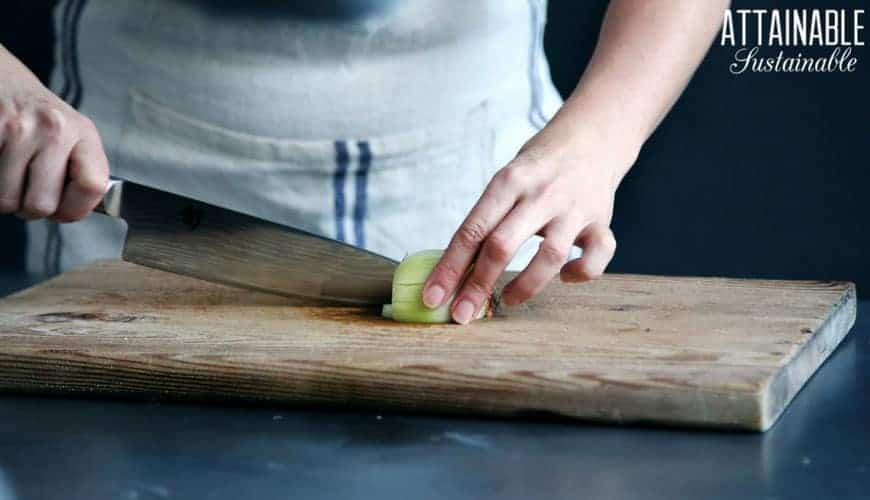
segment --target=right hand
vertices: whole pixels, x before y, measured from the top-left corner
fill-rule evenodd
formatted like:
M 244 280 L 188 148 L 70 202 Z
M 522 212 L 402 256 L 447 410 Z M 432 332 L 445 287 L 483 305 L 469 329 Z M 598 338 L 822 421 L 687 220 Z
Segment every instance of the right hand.
M 0 214 L 15 213 L 27 219 L 50 218 L 59 222 L 71 222 L 82 219 L 92 211 L 103 197 L 109 177 L 109 166 L 98 132 L 93 122 L 46 89 L 36 78 L 13 78 L 0 83 Z

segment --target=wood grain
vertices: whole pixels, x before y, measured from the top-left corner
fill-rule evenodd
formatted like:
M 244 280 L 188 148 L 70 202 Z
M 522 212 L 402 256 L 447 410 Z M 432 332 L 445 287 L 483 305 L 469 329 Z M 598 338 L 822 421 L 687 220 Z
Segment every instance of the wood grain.
M 323 403 L 384 409 L 514 415 L 547 413 L 585 419 L 766 430 L 845 335 L 855 320 L 855 289 L 852 283 L 610 275 L 584 286 L 552 285 L 539 299 L 468 326 L 399 324 L 378 317 L 376 310 L 355 307 L 327 306 L 212 284 L 122 262 L 107 261 L 76 270 L 0 301 L 0 391 L 203 400 L 250 400 L 286 403 Z

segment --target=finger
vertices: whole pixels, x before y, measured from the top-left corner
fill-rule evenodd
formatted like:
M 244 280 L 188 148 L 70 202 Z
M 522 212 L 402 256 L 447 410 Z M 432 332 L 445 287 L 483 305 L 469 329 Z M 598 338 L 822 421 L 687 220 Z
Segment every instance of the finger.
M 440 307 L 456 290 L 487 236 L 514 206 L 518 198 L 520 191 L 511 175 L 502 174 L 507 168 L 496 175 L 488 185 L 481 197 L 452 238 L 444 254 L 428 278 L 423 290 L 423 301 L 429 308 Z
M 59 138 L 53 138 L 46 141 L 33 157 L 28 166 L 26 188 L 20 209 L 20 214 L 26 218 L 33 219 L 48 217 L 55 213 L 58 207 L 66 175 L 66 165 L 71 147 L 69 141 L 65 141 Z
M 36 150 L 37 144 L 32 140 L 30 126 L 25 120 L 16 117 L 5 120 L 0 126 L 0 214 L 14 213 L 20 211 L 28 163 L 30 162 Z
M 70 154 L 67 173 L 68 181 L 64 187 L 60 203 L 54 218 L 59 222 L 70 222 L 82 219 L 93 211 L 104 195 L 109 176 L 109 164 L 98 135 L 93 133 L 75 145 Z
M 600 277 L 613 257 L 616 247 L 616 241 L 612 232 L 606 225 L 594 223 L 586 227 L 580 235 L 577 242 L 583 250 L 580 258 L 572 260 L 563 266 L 560 272 L 560 277 L 563 282 L 584 282 Z
M 544 231 L 544 239 L 540 244 L 538 250 L 529 265 L 502 290 L 502 303 L 509 305 L 518 305 L 538 294 L 557 275 L 565 264 L 577 234 L 574 224 L 563 218 L 553 220 Z
M 519 203 L 491 233 L 484 242 L 471 272 L 462 287 L 452 308 L 452 317 L 457 323 L 466 324 L 477 315 L 481 308 L 491 296 L 497 280 L 523 243 L 545 225 L 547 214 L 540 209 L 540 205 L 529 203 Z

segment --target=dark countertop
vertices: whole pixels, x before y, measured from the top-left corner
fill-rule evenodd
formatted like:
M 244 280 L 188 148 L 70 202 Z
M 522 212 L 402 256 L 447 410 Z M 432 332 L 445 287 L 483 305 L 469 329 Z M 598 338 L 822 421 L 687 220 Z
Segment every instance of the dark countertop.
M 0 396 L 0 500 L 62 499 L 69 500 L 115 499 L 126 500 L 183 499 L 376 498 L 380 499 L 477 498 L 556 498 L 619 499 L 648 498 L 832 499 L 867 498 L 870 493 L 870 318 L 863 312 L 870 302 L 861 300 L 857 324 L 839 348 L 799 394 L 775 426 L 765 434 L 609 426 L 572 422 L 520 421 L 272 408 L 259 408 Z M 38 280 L 33 277 L 0 273 L 0 295 Z

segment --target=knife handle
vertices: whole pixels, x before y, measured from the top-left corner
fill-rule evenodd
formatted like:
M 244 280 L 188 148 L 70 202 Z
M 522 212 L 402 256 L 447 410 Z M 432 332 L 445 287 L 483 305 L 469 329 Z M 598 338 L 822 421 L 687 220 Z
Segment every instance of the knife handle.
M 94 208 L 94 212 L 103 214 L 118 218 L 120 217 L 123 185 L 123 181 L 119 179 L 110 179 L 107 185 L 105 195 L 98 205 Z

